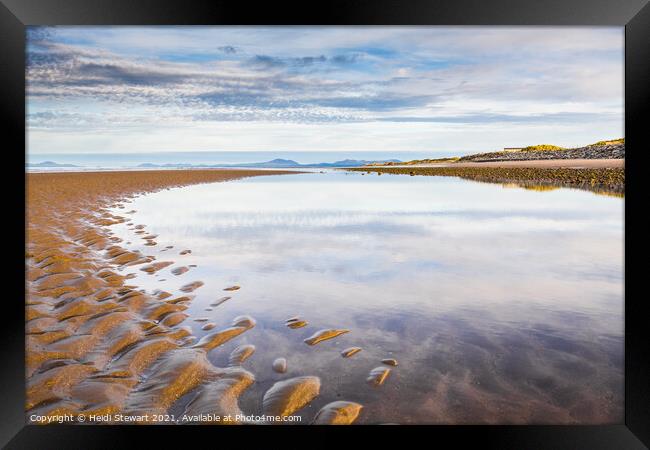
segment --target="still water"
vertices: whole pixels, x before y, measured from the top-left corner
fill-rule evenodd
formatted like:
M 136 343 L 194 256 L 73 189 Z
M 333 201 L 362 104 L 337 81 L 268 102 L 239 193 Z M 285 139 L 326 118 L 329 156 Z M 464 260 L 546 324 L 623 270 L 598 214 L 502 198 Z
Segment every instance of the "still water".
M 196 280 L 206 283 L 196 292 L 183 325 L 190 325 L 198 337 L 207 333 L 195 319 L 207 318 L 220 329 L 228 327 L 235 316 L 248 313 L 258 321 L 256 327 L 209 353 L 214 365 L 226 367 L 230 351 L 243 343 L 256 345 L 256 353 L 242 365 L 256 375 L 256 381 L 241 398 L 240 405 L 246 414 L 260 414 L 263 393 L 276 381 L 304 374 L 322 378 L 321 395 L 299 412 L 307 423 L 322 406 L 334 400 L 354 401 L 365 405 L 357 423 L 448 424 L 499 423 L 619 423 L 623 422 L 623 199 L 570 189 L 542 191 L 442 177 L 379 176 L 335 171 L 255 178 L 171 189 L 139 197 L 126 207 L 135 209 L 133 224 L 146 224 L 146 232 L 157 234 L 157 246 L 145 246 L 141 236 L 122 224 L 113 227 L 115 234 L 145 254 L 176 263 L 150 276 L 132 266 L 124 271 L 138 274 L 131 282 L 151 292 L 161 289 L 180 296 L 180 286 Z M 398 361 L 383 385 L 376 387 L 366 383 L 367 374 L 387 357 Z M 324 328 L 345 328 L 351 332 L 312 346 L 302 341 Z M 309 322 L 305 328 L 289 329 L 284 322 L 294 315 Z M 271 369 L 274 359 L 287 358 L 288 372 L 280 375 Z M 363 350 L 349 358 L 341 358 L 340 351 L 355 345 Z M 182 275 L 173 275 L 171 270 L 179 266 L 197 265 Z M 224 296 L 233 297 L 208 312 L 209 304 Z M 223 288 L 239 284 L 240 290 L 226 293 Z M 193 253 L 179 255 L 186 248 Z

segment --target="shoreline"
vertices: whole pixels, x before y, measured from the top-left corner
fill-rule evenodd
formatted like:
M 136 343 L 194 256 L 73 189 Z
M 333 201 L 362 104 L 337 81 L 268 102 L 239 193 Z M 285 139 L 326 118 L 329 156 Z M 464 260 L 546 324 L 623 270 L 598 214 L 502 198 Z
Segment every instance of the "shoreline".
M 143 264 L 155 265 L 153 257 L 122 247 L 121 242 L 107 227 L 114 224 L 129 222 L 127 206 L 135 196 L 160 190 L 194 184 L 229 181 L 254 176 L 294 174 L 299 172 L 276 170 L 208 170 L 26 173 L 26 366 L 26 416 L 49 417 L 66 414 L 164 414 L 180 397 L 198 388 L 197 399 L 202 400 L 210 394 L 210 389 L 226 389 L 235 400 L 221 409 L 223 414 L 240 414 L 236 399 L 253 381 L 253 375 L 242 369 L 222 369 L 211 364 L 207 358 L 209 351 L 253 327 L 255 321 L 235 324 L 230 328 L 212 333 L 192 347 L 191 328 L 178 325 L 188 316 L 183 312 L 192 299 L 192 295 L 168 296 L 146 294 L 128 283 L 130 275 L 119 272 L 126 268 L 140 270 Z M 213 412 L 220 407 L 200 400 L 192 412 L 201 413 L 202 403 Z M 110 214 L 109 208 L 125 209 L 125 215 Z
M 473 165 L 463 166 L 453 163 L 445 166 L 434 166 L 418 167 L 414 166 L 394 167 L 387 166 L 381 167 L 372 167 L 350 168 L 345 170 L 356 172 L 415 176 L 443 176 L 458 177 L 474 181 L 500 184 L 509 187 L 519 184 L 523 188 L 534 190 L 551 190 L 555 188 L 574 188 L 591 191 L 600 194 L 624 197 L 625 185 L 625 172 L 623 167 L 596 167 L 588 168 L 578 167 L 528 166 L 524 167 L 514 166 L 493 165 L 487 166 L 482 163 L 474 163 Z
M 365 166 L 363 168 L 379 169 L 388 168 L 418 168 L 455 167 L 459 168 L 478 167 L 517 168 L 624 168 L 625 159 L 531 159 L 529 160 L 514 160 L 474 162 L 460 162 L 438 163 L 381 165 Z

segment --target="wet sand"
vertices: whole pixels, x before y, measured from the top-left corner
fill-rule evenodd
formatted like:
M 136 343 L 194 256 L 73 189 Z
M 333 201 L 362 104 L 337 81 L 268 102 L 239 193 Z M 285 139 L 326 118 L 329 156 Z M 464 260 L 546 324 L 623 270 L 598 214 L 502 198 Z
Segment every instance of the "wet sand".
M 121 179 L 103 174 L 28 175 L 29 227 L 27 254 L 28 283 L 27 330 L 27 414 L 102 413 L 189 415 L 185 423 L 205 423 L 204 415 L 248 413 L 299 414 L 303 423 L 386 423 L 385 417 L 411 417 L 404 423 L 550 423 L 608 423 L 620 414 L 618 396 L 609 397 L 610 385 L 588 376 L 585 390 L 554 386 L 558 379 L 543 378 L 536 355 L 547 349 L 556 350 L 551 344 L 528 346 L 527 334 L 506 343 L 503 355 L 496 355 L 491 336 L 449 316 L 407 330 L 412 337 L 421 329 L 423 342 L 436 330 L 435 351 L 425 353 L 425 366 L 436 370 L 416 373 L 406 386 L 406 373 L 423 359 L 405 338 L 403 348 L 390 346 L 380 352 L 366 340 L 357 323 L 321 323 L 322 317 L 291 308 L 282 312 L 276 323 L 308 354 L 279 351 L 266 315 L 245 309 L 211 322 L 202 314 L 189 316 L 188 305 L 200 303 L 200 293 L 209 288 L 209 280 L 198 275 L 190 258 L 191 244 L 175 242 L 172 250 L 152 259 L 148 247 L 138 253 L 127 249 L 130 236 L 123 242 L 108 230 L 111 224 L 142 232 L 142 239 L 152 236 L 147 229 L 157 221 L 130 222 L 131 198 L 140 193 L 176 185 L 235 179 L 245 171 L 209 171 L 215 179 L 195 178 L 179 170 L 167 185 L 143 172 L 140 181 L 130 172 Z M 129 274 L 137 273 L 141 280 L 155 278 L 156 264 L 171 262 L 164 271 L 187 266 L 188 273 L 168 276 L 175 284 L 147 295 Z M 238 302 L 253 286 L 244 279 L 218 283 L 209 307 Z M 376 313 L 365 318 L 374 328 L 390 335 L 409 323 Z M 345 387 L 336 379 L 349 363 L 358 364 L 353 387 Z M 574 365 L 589 367 L 592 346 L 569 343 L 580 357 Z M 445 345 L 446 336 L 456 336 L 458 329 L 470 333 L 459 338 L 463 346 Z M 326 361 L 328 345 L 331 352 L 328 368 L 305 364 L 308 359 Z M 404 398 L 406 388 L 418 391 L 417 400 Z M 209 333 L 193 337 L 189 323 Z M 591 394 L 605 385 L 603 400 Z M 605 381 L 619 380 L 603 369 Z M 273 173 L 250 171 L 250 175 L 268 175 Z M 224 197 L 222 204 L 231 204 L 233 197 Z M 139 269 L 152 266 L 153 275 Z M 340 348 L 334 338 L 342 334 Z
M 53 173 L 27 173 L 26 312 L 26 411 L 28 417 L 34 414 L 49 416 L 64 414 L 123 414 L 139 415 L 164 414 L 182 397 L 191 393 L 194 397 L 185 409 L 188 414 L 239 414 L 238 396 L 254 382 L 254 375 L 238 367 L 219 368 L 208 362 L 208 352 L 255 326 L 255 320 L 248 316 L 237 317 L 230 328 L 212 332 L 196 343 L 190 328 L 180 325 L 188 316 L 184 312 L 193 296 L 173 297 L 167 292 L 149 296 L 128 282 L 137 269 L 151 273 L 179 261 L 154 261 L 155 257 L 125 248 L 107 226 L 130 221 L 128 203 L 139 194 L 177 186 L 233 180 L 251 176 L 288 174 L 297 172 L 241 170 L 172 170 L 166 171 Z M 107 208 L 124 209 L 124 214 L 112 215 Z M 203 283 L 198 280 L 186 287 L 189 292 Z M 143 230 L 146 225 L 140 224 L 133 229 Z

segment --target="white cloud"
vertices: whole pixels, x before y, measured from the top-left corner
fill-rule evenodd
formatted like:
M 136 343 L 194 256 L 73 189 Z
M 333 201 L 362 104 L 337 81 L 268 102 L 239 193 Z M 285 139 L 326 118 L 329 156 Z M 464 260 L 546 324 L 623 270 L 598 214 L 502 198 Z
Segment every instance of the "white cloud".
M 106 27 L 56 27 L 28 47 L 28 128 L 30 151 L 38 153 L 61 151 L 245 150 L 407 150 L 432 151 L 452 149 L 460 153 L 541 142 L 563 145 L 579 145 L 623 134 L 623 34 L 621 28 L 509 27 L 368 27 L 364 28 L 320 27 Z

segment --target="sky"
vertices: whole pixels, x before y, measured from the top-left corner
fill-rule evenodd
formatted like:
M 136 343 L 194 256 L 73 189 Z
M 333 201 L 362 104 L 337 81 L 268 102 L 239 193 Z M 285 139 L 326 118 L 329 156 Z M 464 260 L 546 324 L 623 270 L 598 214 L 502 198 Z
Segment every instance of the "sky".
M 436 154 L 461 154 L 544 143 L 573 147 L 623 136 L 624 40 L 623 27 L 157 27 L 29 27 L 27 34 L 27 140 L 29 153 L 132 153 L 186 151 L 389 151 L 422 151 Z

